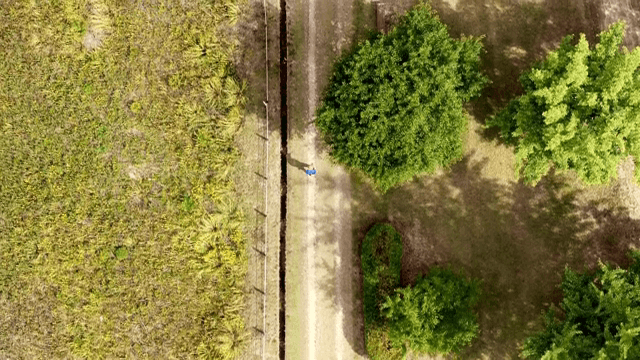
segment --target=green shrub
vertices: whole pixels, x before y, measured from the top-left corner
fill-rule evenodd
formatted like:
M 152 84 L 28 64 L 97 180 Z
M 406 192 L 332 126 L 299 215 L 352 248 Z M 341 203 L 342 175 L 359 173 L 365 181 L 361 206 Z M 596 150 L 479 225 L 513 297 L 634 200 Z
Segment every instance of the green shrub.
M 365 327 L 365 342 L 369 356 L 374 360 L 391 359 L 398 358 L 391 356 L 398 351 L 390 349 L 385 330 L 386 323 L 380 312 L 380 307 L 387 296 L 392 294 L 395 288 L 400 285 L 401 262 L 403 249 L 402 239 L 392 226 L 384 224 L 377 224 L 369 230 L 363 242 L 361 252 L 361 260 L 363 275 L 363 283 Z
M 479 298 L 479 287 L 477 282 L 468 280 L 447 269 L 434 268 L 429 272 L 428 276 L 419 278 L 414 286 L 398 289 L 393 296 L 388 297 L 382 308 L 389 325 L 389 337 L 395 348 L 405 348 L 419 354 L 442 354 L 457 353 L 465 346 L 471 343 L 478 333 L 478 324 L 473 309 Z
M 625 48 L 621 50 L 625 27 L 623 23 L 617 23 L 601 34 L 599 43 L 591 50 L 584 34 L 574 46 L 572 36 L 566 37 L 558 49 L 550 53 L 546 59 L 521 76 L 520 80 L 525 94 L 515 99 L 498 115 L 487 121 L 489 127 L 498 126 L 506 143 L 516 145 L 516 174 L 526 182 L 536 184 L 554 165 L 557 170 L 575 170 L 580 178 L 587 184 L 604 184 L 617 175 L 617 166 L 623 158 L 633 154 L 636 160 L 640 158 L 640 47 L 630 52 Z M 640 180 L 640 166 L 636 166 L 635 178 Z
M 527 339 L 524 345 L 523 357 L 530 359 L 559 360 L 606 359 L 640 359 L 640 253 L 632 253 L 634 262 L 629 269 L 615 269 L 605 265 L 593 274 L 578 274 L 566 268 L 562 285 L 563 299 L 560 305 L 561 313 L 557 314 L 552 307 L 545 316 L 545 329 Z
M 467 128 L 467 120 L 463 107 L 464 103 L 478 95 L 487 79 L 479 73 L 479 55 L 483 47 L 478 38 L 466 38 L 455 40 L 449 37 L 447 30 L 428 5 L 419 5 L 407 14 L 390 33 L 363 43 L 336 64 L 328 90 L 317 115 L 317 125 L 331 149 L 331 154 L 337 161 L 362 171 L 372 178 L 376 186 L 383 192 L 395 185 L 404 182 L 421 173 L 430 173 L 459 159 L 463 154 L 463 135 Z
M 475 281 L 469 281 L 447 269 L 433 268 L 428 276 L 419 278 L 414 286 L 400 288 L 401 263 L 403 250 L 402 239 L 392 226 L 385 224 L 377 224 L 370 229 L 363 242 L 361 252 L 361 260 L 363 276 L 363 299 L 365 323 L 365 343 L 368 356 L 374 360 L 396 360 L 404 358 L 409 352 L 446 354 L 460 351 L 462 347 L 470 343 L 478 333 L 478 324 L 473 309 L 479 297 L 479 284 Z

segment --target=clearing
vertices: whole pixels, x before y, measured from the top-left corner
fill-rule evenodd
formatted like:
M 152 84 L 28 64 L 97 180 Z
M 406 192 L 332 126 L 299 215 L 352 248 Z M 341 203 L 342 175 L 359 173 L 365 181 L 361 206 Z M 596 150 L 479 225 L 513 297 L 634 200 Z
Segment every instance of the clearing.
M 433 2 L 434 7 L 455 38 L 462 34 L 485 36 L 484 70 L 493 82 L 485 90 L 481 98 L 470 105 L 470 128 L 467 140 L 467 156 L 449 170 L 417 179 L 382 196 L 372 191 L 366 180 L 352 176 L 354 238 L 360 241 L 371 225 L 379 221 L 390 221 L 405 238 L 402 281 L 406 285 L 433 266 L 449 264 L 483 280 L 483 295 L 479 306 L 480 336 L 463 355 L 463 359 L 516 359 L 520 342 L 541 326 L 540 315 L 548 305 L 560 299 L 559 283 L 566 264 L 577 270 L 596 267 L 600 260 L 622 265 L 628 264 L 627 249 L 637 246 L 640 233 L 639 188 L 630 181 L 633 164 L 628 161 L 621 166 L 619 179 L 608 186 L 583 187 L 571 176 L 552 175 L 533 188 L 522 185 L 514 179 L 512 150 L 500 145 L 493 134 L 484 132 L 481 127 L 487 116 L 492 114 L 520 91 L 517 80 L 519 73 L 556 46 L 563 36 L 583 32 L 592 43 L 596 34 L 618 19 L 626 19 L 629 25 L 627 45 L 638 45 L 640 5 L 625 1 L 536 1 L 454 0 Z M 415 1 L 381 1 L 389 20 L 411 6 Z

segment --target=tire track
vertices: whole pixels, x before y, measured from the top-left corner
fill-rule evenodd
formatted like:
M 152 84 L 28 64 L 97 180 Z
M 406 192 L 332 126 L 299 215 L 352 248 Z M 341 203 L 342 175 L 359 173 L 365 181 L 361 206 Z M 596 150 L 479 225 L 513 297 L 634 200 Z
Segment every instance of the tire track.
M 315 285 L 315 244 L 317 235 L 315 226 L 316 212 L 316 198 L 317 184 L 316 177 L 313 176 L 307 188 L 307 202 L 310 206 L 307 222 L 306 250 L 307 254 L 306 258 L 308 275 L 306 279 L 306 285 L 308 297 L 308 335 L 309 339 L 308 344 L 308 360 L 315 360 L 317 332 L 317 324 L 316 311 L 317 297 Z M 309 39 L 308 37 L 309 51 L 307 64 L 308 92 L 308 110 L 309 122 L 313 124 L 316 104 L 316 65 L 315 61 L 316 41 L 315 10 L 315 0 L 309 0 L 309 14 L 308 19 Z M 316 163 L 316 155 L 315 142 L 317 134 L 314 126 L 310 125 L 305 135 L 305 143 L 308 149 L 307 154 L 312 163 Z

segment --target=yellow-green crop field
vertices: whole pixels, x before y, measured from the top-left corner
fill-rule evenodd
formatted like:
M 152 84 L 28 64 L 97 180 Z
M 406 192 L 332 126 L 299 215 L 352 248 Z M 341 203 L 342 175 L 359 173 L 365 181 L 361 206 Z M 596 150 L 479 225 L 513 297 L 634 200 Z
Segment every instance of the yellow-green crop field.
M 228 30 L 239 14 L 238 0 L 0 0 L 0 357 L 14 359 L 201 358 L 226 359 L 238 354 L 246 337 L 243 315 L 246 254 L 242 217 L 230 173 L 239 155 L 233 141 L 241 125 L 244 105 L 243 87 L 235 76 L 230 60 L 236 44 Z

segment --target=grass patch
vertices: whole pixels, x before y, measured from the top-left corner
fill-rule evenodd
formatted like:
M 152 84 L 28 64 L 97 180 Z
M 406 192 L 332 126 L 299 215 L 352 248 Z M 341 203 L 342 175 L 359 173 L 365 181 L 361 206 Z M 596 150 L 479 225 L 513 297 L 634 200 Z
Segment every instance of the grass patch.
M 386 297 L 392 295 L 395 288 L 400 285 L 400 276 L 401 272 L 403 247 L 401 237 L 392 226 L 384 224 L 378 224 L 369 230 L 362 244 L 361 256 L 363 276 L 363 283 L 365 327 L 365 340 L 367 352 L 371 359 L 400 359 L 402 354 L 400 350 L 392 348 L 388 335 L 388 326 L 382 316 L 380 308 Z
M 354 31 L 352 43 L 356 44 L 363 40 L 370 39 L 378 35 L 375 27 L 376 19 L 376 14 L 375 5 L 371 2 L 367 2 L 363 0 L 355 0 L 353 4 L 354 9 L 353 10 L 354 17 L 353 21 Z
M 395 360 L 402 359 L 404 355 L 402 349 L 391 345 L 391 340 L 389 337 L 389 326 L 385 324 L 376 324 L 367 328 L 366 335 L 366 348 L 369 358 L 375 360 Z
M 243 88 L 229 63 L 236 42 L 221 32 L 234 22 L 239 9 L 236 1 L 144 1 L 88 0 L 24 1 L 0 0 L 0 47 L 4 52 L 0 67 L 0 154 L 0 287 L 0 353 L 9 358 L 201 358 L 228 359 L 240 353 L 245 337 L 243 314 L 246 255 L 242 213 L 236 209 L 237 201 L 230 175 L 239 154 L 232 143 L 241 124 L 244 105 Z

